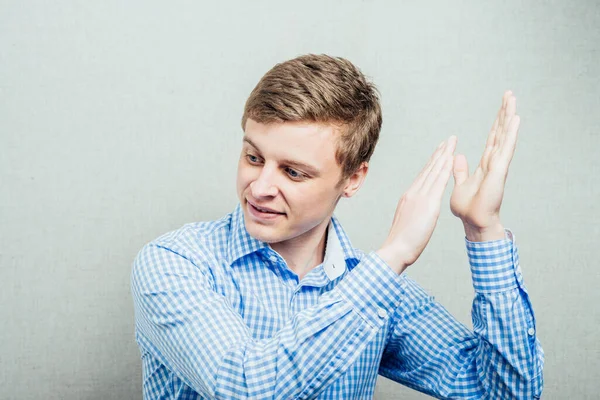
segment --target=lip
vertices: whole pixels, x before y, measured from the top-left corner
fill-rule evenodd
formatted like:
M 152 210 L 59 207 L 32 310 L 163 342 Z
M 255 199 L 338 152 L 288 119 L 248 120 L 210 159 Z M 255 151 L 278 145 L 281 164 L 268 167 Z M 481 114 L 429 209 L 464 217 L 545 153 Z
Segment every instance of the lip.
M 261 209 L 267 210 L 271 212 L 265 212 L 261 211 L 256 207 L 259 207 L 250 201 L 246 199 L 247 203 L 247 208 L 250 214 L 256 218 L 266 220 L 271 220 L 279 217 L 285 214 L 272 209 L 267 207 L 260 206 Z

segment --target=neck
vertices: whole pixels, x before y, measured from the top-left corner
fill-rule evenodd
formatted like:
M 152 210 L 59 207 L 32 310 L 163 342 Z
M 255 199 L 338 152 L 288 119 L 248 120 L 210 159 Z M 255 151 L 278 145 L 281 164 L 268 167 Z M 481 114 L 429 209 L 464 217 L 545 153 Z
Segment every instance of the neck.
M 271 244 L 271 248 L 282 256 L 291 270 L 297 274 L 300 280 L 311 270 L 323 262 L 327 237 L 327 229 L 329 225 L 330 218 L 326 218 L 323 222 L 308 232 L 297 237 L 283 242 L 275 243 Z

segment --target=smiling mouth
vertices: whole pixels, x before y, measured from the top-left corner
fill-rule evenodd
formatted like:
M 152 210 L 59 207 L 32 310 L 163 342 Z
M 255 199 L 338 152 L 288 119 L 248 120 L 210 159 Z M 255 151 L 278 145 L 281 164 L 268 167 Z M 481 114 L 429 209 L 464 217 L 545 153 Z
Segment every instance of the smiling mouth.
M 247 200 L 247 202 L 254 210 L 259 212 L 260 213 L 274 215 L 285 215 L 285 213 L 275 211 L 271 209 L 258 206 L 251 202 Z

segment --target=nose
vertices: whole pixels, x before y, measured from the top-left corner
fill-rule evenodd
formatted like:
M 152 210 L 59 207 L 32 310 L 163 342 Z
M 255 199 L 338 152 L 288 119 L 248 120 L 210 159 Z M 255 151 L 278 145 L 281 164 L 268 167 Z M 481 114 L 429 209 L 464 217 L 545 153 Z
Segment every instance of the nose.
M 261 170 L 256 180 L 253 181 L 250 185 L 251 192 L 253 197 L 257 199 L 267 197 L 274 197 L 277 195 L 278 191 L 275 180 L 276 180 L 276 172 L 274 168 L 265 165 Z

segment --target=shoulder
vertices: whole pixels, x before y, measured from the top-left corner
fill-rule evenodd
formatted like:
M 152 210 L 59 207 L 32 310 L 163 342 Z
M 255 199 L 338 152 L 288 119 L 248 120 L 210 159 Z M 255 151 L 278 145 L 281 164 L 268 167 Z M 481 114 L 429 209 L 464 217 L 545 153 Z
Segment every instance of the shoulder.
M 187 274 L 192 270 L 201 273 L 207 266 L 214 265 L 226 258 L 231 226 L 231 213 L 218 220 L 189 223 L 177 229 L 166 233 L 147 243 L 138 253 L 134 261 L 134 273 L 152 274 L 161 271 L 181 272 L 185 270 Z
M 190 253 L 198 253 L 213 252 L 217 253 L 225 248 L 228 242 L 231 225 L 231 215 L 230 214 L 218 220 L 189 223 L 184 225 L 180 228 L 166 233 L 151 241 L 147 245 L 152 245 L 174 250 L 178 250 Z

